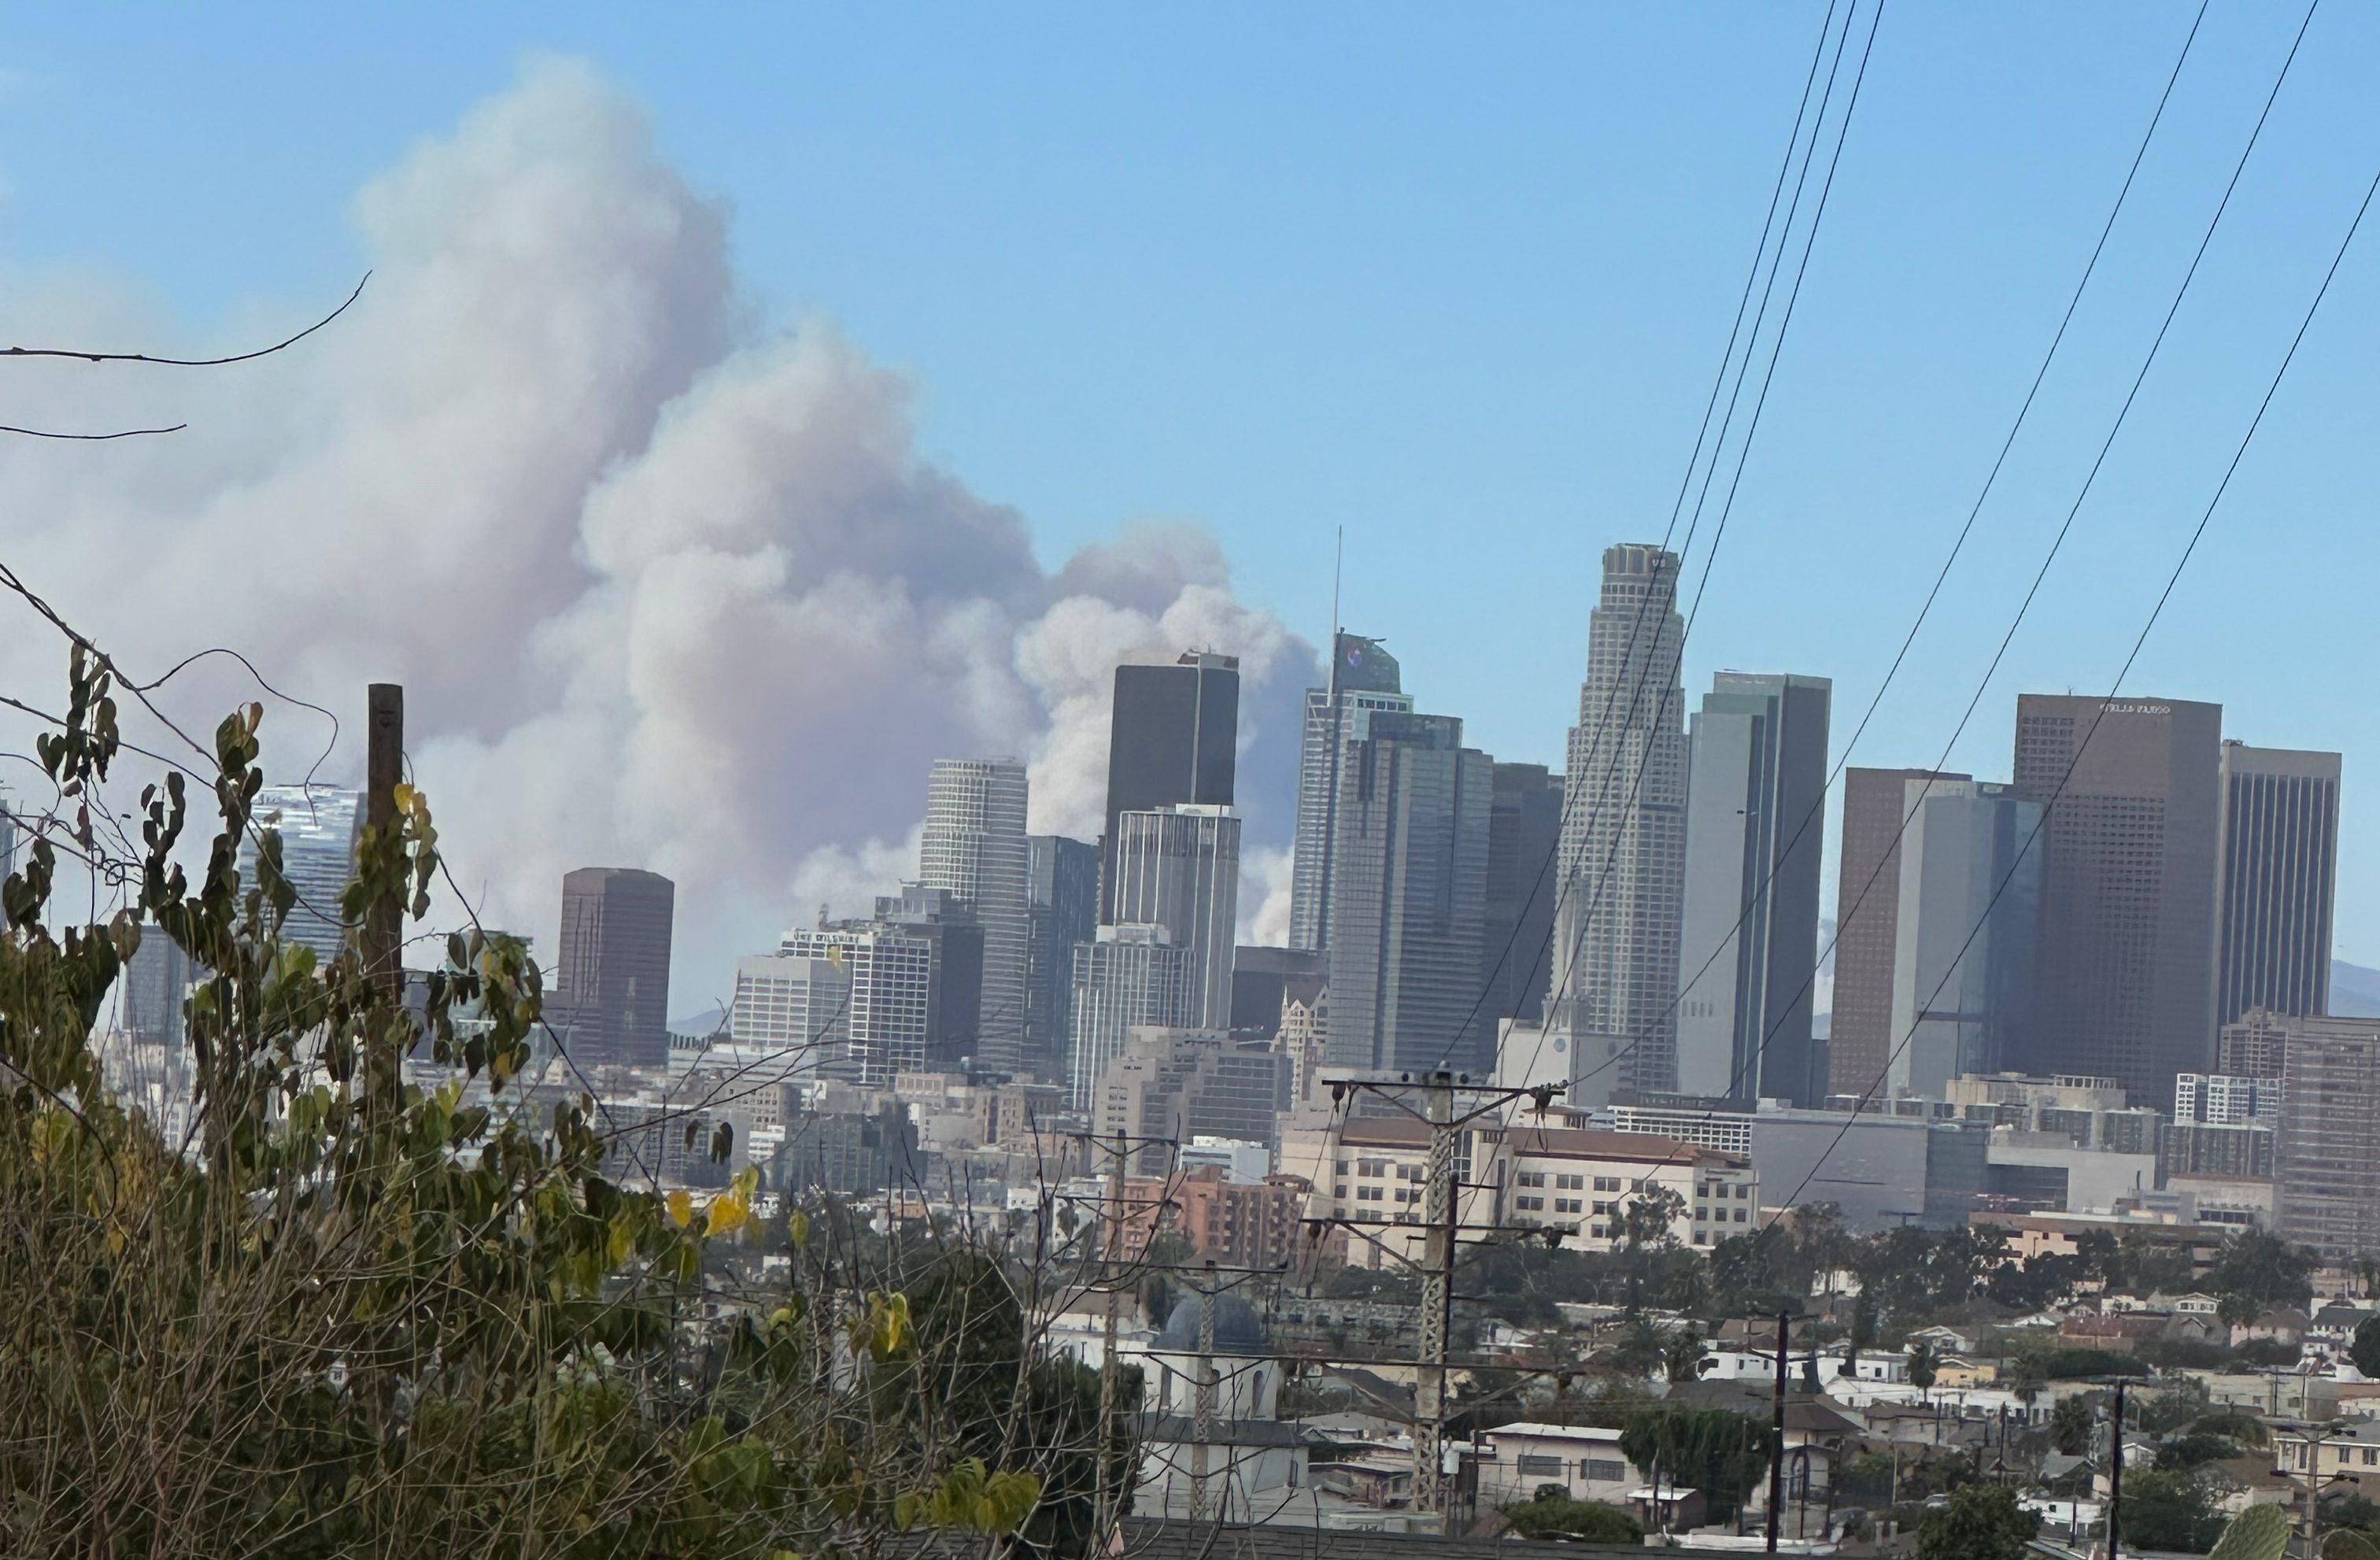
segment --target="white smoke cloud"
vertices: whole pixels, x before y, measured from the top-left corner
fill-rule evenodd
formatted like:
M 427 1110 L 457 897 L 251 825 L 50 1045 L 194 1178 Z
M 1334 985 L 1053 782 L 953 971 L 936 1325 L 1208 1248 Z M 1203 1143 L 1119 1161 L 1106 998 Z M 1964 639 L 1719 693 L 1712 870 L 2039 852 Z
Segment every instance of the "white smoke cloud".
M 374 276 L 361 302 L 328 330 L 277 359 L 194 375 L 32 363 L 0 388 L 0 421 L 83 428 L 189 416 L 188 433 L 109 446 L 0 444 L 0 539 L 17 568 L 131 667 L 157 669 L 208 643 L 237 646 L 282 688 L 347 717 L 323 777 L 353 779 L 364 681 L 406 683 L 409 750 L 467 893 L 490 921 L 551 938 L 563 871 L 585 864 L 648 865 L 679 883 L 679 1008 L 707 1001 L 737 954 L 764 948 L 821 902 L 846 913 L 912 871 L 929 763 L 936 757 L 1016 754 L 1030 764 L 1033 828 L 1090 838 L 1099 826 L 1112 667 L 1196 646 L 1242 657 L 1242 800 L 1252 842 L 1286 839 L 1299 689 L 1313 676 L 1313 652 L 1269 614 L 1236 600 L 1220 548 L 1195 525 L 1136 523 L 1047 573 L 1033 559 L 1026 521 L 917 456 L 905 383 L 818 321 L 780 335 L 758 328 L 727 264 L 728 214 L 659 157 L 638 108 L 585 66 L 547 59 L 359 193 L 355 217 Z M 10 337 L 155 347 L 175 331 L 129 286 L 72 273 L 0 286 L 0 326 Z M 204 661 L 164 692 L 199 732 L 252 689 L 228 664 Z M 265 727 L 272 778 L 297 778 L 322 748 L 320 722 L 276 704 Z M 61 652 L 12 617 L 0 666 L 14 689 L 54 686 Z M 249 338 L 299 312 L 294 305 L 227 323 L 225 335 Z

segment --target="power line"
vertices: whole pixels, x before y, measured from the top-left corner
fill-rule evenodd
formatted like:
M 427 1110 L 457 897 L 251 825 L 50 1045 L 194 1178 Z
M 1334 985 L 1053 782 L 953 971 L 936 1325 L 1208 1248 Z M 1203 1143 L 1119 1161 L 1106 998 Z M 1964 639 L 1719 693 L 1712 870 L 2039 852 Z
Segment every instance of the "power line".
M 2163 612 L 2263 421 L 2380 187 L 2380 173 L 2375 173 L 2305 313 L 2216 486 L 2115 678 L 2107 699 L 2102 701 L 2058 784 L 2017 856 L 1932 995 L 1937 1000 L 2023 861 L 2062 796 L 2087 747 Z M 1913 1038 L 1918 1025 L 1913 1021 L 1876 1080 L 1872 1082 L 1828 1146 L 1794 1191 L 1797 1199 L 1863 1112 L 1891 1066 Z

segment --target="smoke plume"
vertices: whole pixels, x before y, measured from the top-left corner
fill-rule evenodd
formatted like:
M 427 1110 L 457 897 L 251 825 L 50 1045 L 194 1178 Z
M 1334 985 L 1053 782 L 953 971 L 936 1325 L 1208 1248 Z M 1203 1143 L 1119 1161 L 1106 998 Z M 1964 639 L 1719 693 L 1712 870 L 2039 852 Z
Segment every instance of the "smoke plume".
M 781 334 L 759 326 L 727 262 L 729 213 L 660 158 L 638 107 L 585 66 L 546 60 L 359 191 L 353 215 L 373 279 L 352 312 L 288 353 L 234 369 L 162 371 L 27 361 L 0 388 L 0 421 L 79 429 L 189 419 L 188 433 L 103 445 L 0 441 L 1 540 L 25 579 L 140 676 L 212 644 L 237 648 L 283 692 L 329 707 L 346 722 L 321 777 L 353 783 L 367 680 L 406 684 L 410 759 L 437 811 L 455 871 L 484 919 L 551 944 L 562 873 L 581 865 L 646 865 L 678 883 L 677 1010 L 722 995 L 731 964 L 823 903 L 848 913 L 911 871 L 930 760 L 1014 753 L 1030 763 L 1033 829 L 1091 838 L 1099 826 L 1112 667 L 1197 646 L 1243 658 L 1242 802 L 1253 847 L 1245 931 L 1281 919 L 1259 911 L 1288 832 L 1298 700 L 1314 655 L 1270 614 L 1237 600 L 1213 539 L 1191 526 L 1134 524 L 1047 572 L 1035 563 L 1026 520 L 917 456 L 906 384 L 820 320 Z M 118 347 L 195 347 L 135 288 L 85 274 L 12 277 L 0 293 L 0 326 L 13 341 Z M 234 664 L 213 657 L 177 676 L 159 695 L 201 742 L 220 712 L 259 693 Z M 0 657 L 9 690 L 42 703 L 57 685 L 64 650 L 12 607 Z M 268 698 L 269 778 L 299 779 L 330 741 L 320 717 Z M 226 342 L 270 335 L 304 311 L 286 299 L 220 326 Z M 38 808 L 40 777 L 17 765 L 5 779 Z

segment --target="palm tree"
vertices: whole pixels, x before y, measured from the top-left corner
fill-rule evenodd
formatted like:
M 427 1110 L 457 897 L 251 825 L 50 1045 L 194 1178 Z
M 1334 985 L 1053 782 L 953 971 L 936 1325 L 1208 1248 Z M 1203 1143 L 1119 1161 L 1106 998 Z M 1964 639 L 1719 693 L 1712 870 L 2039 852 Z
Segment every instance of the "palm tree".
M 2087 1454 L 2095 1422 L 2095 1416 L 2086 1396 L 2078 1394 L 2058 1400 L 2054 1406 L 2049 1418 L 2049 1431 L 2053 1444 L 2062 1455 L 2078 1456 Z
M 1927 1394 L 1937 1379 L 1942 1358 L 1929 1340 L 1919 1339 L 1910 1343 L 1907 1353 L 1909 1379 L 1921 1391 L 1921 1400 Z

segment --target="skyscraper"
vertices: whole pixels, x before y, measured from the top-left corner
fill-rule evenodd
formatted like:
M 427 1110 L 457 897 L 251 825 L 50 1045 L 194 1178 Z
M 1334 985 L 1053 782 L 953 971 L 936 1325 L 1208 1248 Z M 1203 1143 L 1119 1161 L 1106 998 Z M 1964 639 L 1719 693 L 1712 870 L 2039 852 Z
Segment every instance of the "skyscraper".
M 120 1027 L 138 1039 L 177 1046 L 184 1035 L 184 1008 L 194 977 L 193 964 L 187 954 L 159 927 L 152 924 L 142 928 L 140 945 L 119 981 Z
M 1831 682 L 1822 677 L 1720 672 L 1694 718 L 1692 729 L 1682 954 L 1684 962 L 1676 1017 L 1677 1088 L 1684 1093 L 1748 1101 L 1767 1096 L 1814 1107 L 1827 1092 L 1827 1067 L 1811 1034 Z
M 1908 780 L 1964 781 L 1968 775 L 1912 769 L 1851 768 L 1844 769 L 1832 1008 L 1828 1050 L 1830 1094 L 1858 1096 L 1882 1087 L 1889 1056 L 1901 1037 L 1892 1024 L 1902 831 L 1909 798 Z
M 644 870 L 588 868 L 571 871 L 564 877 L 560 932 L 555 966 L 557 1011 L 565 1015 L 571 1055 L 583 1066 L 665 1066 L 669 1061 L 667 1015 L 674 888 L 670 879 Z
M 1128 810 L 1143 811 L 1169 804 L 1232 805 L 1234 788 L 1239 676 L 1236 656 L 1187 651 L 1172 665 L 1120 665 L 1115 673 L 1102 851 L 1101 920 L 1113 923 L 1113 853 L 1117 814 Z
M 2118 1079 L 2135 1103 L 2168 1108 L 2177 1074 L 2207 1070 L 2214 1050 L 2215 921 L 2220 804 L 2220 706 L 2198 702 L 2023 694 L 2019 701 L 2013 779 L 2022 793 L 2048 806 L 2036 998 L 2041 1022 L 2020 1066 L 2032 1072 L 2088 1074 Z
M 1642 1091 L 1671 1090 L 1677 1083 L 1675 1020 L 1685 855 L 1687 762 L 1680 672 L 1684 626 L 1674 603 L 1680 563 L 1676 555 L 1649 544 L 1621 544 L 1604 551 L 1600 603 L 1589 615 L 1587 669 L 1581 694 L 1579 722 L 1569 737 L 1553 980 L 1566 1011 L 1560 1017 L 1582 1054 L 1618 1051 L 1620 1083 Z
M 817 1048 L 816 1070 L 868 1087 L 887 1088 L 899 1073 L 921 1069 L 927 1059 L 932 1011 L 933 946 L 911 929 L 879 921 L 792 929 L 784 934 L 780 950 L 788 969 L 810 982 L 809 1031 L 788 1030 L 787 1041 Z M 820 963 L 838 971 L 844 982 L 844 1009 L 836 1013 L 823 997 L 817 968 Z
M 1945 1085 L 1962 1074 L 2000 1072 L 2007 1057 L 2028 1054 L 2045 839 L 2041 837 L 2042 807 L 2005 785 L 1919 777 L 1903 782 L 1910 823 L 1900 842 L 1888 1084 L 1891 1095 L 1945 1099 Z
M 2216 1022 L 2227 1026 L 2254 1007 L 2296 1017 L 2327 1012 L 2337 861 L 2341 757 L 2338 753 L 2263 749 L 2228 740 L 2222 744 L 2223 806 L 2219 937 Z
M 926 823 L 921 842 L 919 884 L 947 890 L 972 904 L 984 938 L 978 1042 L 975 1051 L 978 1065 L 994 1071 L 1017 1073 L 1025 1056 L 1029 926 L 1027 903 L 1026 773 L 1021 762 L 1005 758 L 983 761 L 939 760 L 932 766 Z
M 1114 912 L 1119 923 L 1160 926 L 1188 959 L 1183 1024 L 1192 1028 L 1221 1030 L 1229 1028 L 1238 878 L 1240 820 L 1226 807 L 1180 804 L 1119 813 L 1113 822 Z
M 1376 711 L 1365 740 L 1346 744 L 1341 774 L 1327 957 L 1332 1006 L 1328 1051 L 1331 1065 L 1382 1072 L 1426 1071 L 1441 1066 L 1485 1076 L 1492 1065 L 1495 1026 L 1479 997 L 1494 766 L 1486 753 L 1462 747 L 1459 718 Z
M 259 826 L 269 824 L 278 831 L 282 848 L 282 871 L 297 893 L 297 900 L 282 926 L 282 939 L 310 947 L 322 966 L 335 958 L 345 943 L 340 898 L 353 872 L 361 811 L 358 792 L 285 785 L 261 788 L 252 807 Z M 243 880 L 250 888 L 257 884 L 257 834 L 253 830 L 241 840 L 238 862 Z
M 1072 961 L 1070 1094 L 1075 1110 L 1091 1111 L 1101 1079 L 1110 1062 L 1123 1050 L 1133 1029 L 1138 1026 L 1182 1027 L 1187 1001 L 1189 965 L 1186 950 L 1172 945 L 1161 927 L 1129 924 L 1099 926 L 1096 941 L 1075 944 Z
M 1493 765 L 1481 973 L 1488 1019 L 1518 1018 L 1534 1025 L 1542 1019 L 1550 976 L 1555 898 L 1560 885 L 1550 866 L 1557 851 L 1562 814 L 1563 780 L 1541 765 L 1499 762 Z
M 2275 1184 L 2278 1231 L 2288 1241 L 2313 1246 L 2327 1262 L 2339 1262 L 2380 1249 L 2380 1019 L 2293 1018 L 2278 1020 L 2286 1028 Z
M 1411 712 L 1414 700 L 1401 690 L 1400 666 L 1379 640 L 1341 632 L 1335 635 L 1329 686 L 1305 690 L 1293 869 L 1291 947 L 1316 951 L 1327 946 L 1330 884 L 1341 758 L 1346 743 L 1367 736 L 1369 713 L 1378 710 Z
M 1038 1078 L 1052 1082 L 1064 1079 L 1067 1069 L 1073 945 L 1094 938 L 1099 911 L 1099 849 L 1096 845 L 1056 835 L 1030 835 L 1027 840 L 1027 987 L 1026 1029 L 1026 1067 Z
M 962 1069 L 977 1054 L 980 1037 L 984 945 L 983 931 L 971 903 L 948 891 L 907 883 L 898 896 L 880 896 L 875 900 L 875 924 L 928 945 L 929 956 L 926 1040 L 920 1059 L 910 1065 L 932 1071 L 953 1072 Z

